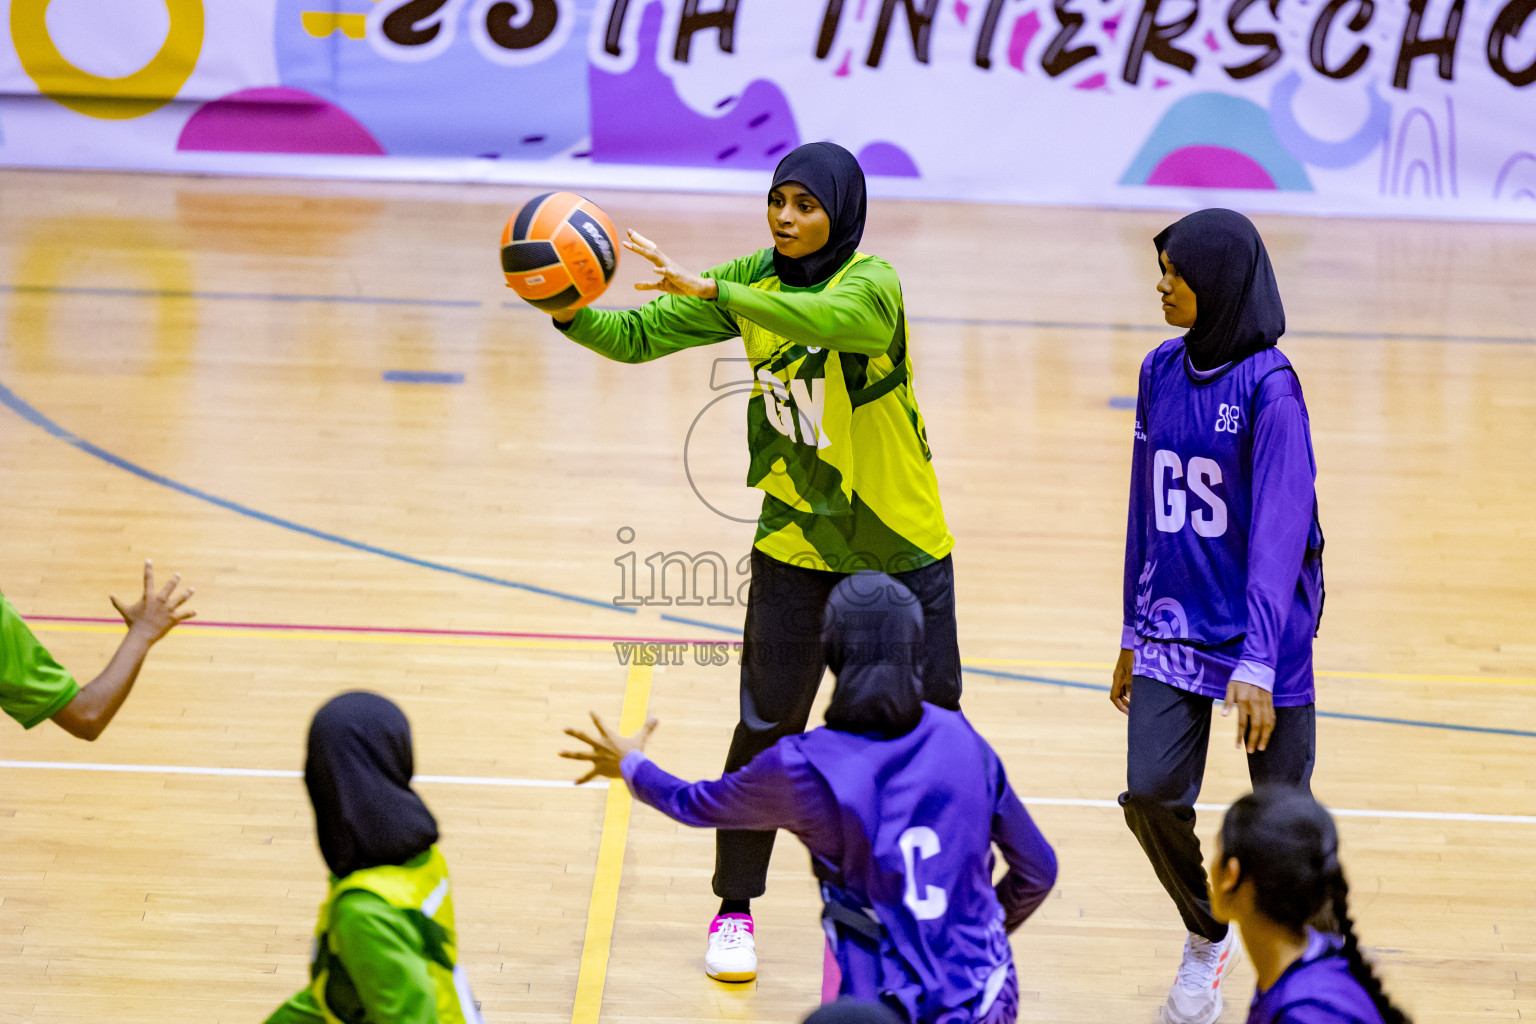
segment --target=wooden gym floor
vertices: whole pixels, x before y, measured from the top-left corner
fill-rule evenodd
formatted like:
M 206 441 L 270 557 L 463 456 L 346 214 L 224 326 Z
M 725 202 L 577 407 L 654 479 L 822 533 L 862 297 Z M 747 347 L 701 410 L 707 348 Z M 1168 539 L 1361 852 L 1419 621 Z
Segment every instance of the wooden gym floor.
M 0 733 L 0 1024 L 256 1022 L 303 983 L 324 874 L 298 770 L 309 714 L 336 691 L 367 686 L 401 701 L 414 723 L 422 792 L 440 819 L 456 885 L 462 955 L 489 1022 L 797 1021 L 818 999 L 821 954 L 815 895 L 799 844 L 781 837 L 767 897 L 757 903 L 762 979 L 749 987 L 712 984 L 700 970 L 714 842 L 608 790 L 571 790 L 559 730 L 587 712 L 660 716 L 656 758 L 692 778 L 717 772 L 735 715 L 736 667 L 704 663 L 625 668 L 612 644 L 623 637 L 731 640 L 742 606 L 614 608 L 623 570 L 658 552 L 720 553 L 731 577 L 752 536 L 738 377 L 740 347 L 724 345 L 637 367 L 609 363 L 565 340 L 501 287 L 494 246 L 503 220 L 533 189 L 0 172 L 0 501 L 0 586 L 65 664 L 89 678 L 117 642 L 106 594 L 132 592 L 144 556 L 196 585 L 199 619 L 157 647 L 125 711 L 94 747 L 51 726 Z M 1318 793 L 1340 817 L 1359 926 L 1395 995 L 1423 1022 L 1523 1019 L 1536 1011 L 1536 412 L 1536 234 L 1525 226 L 1262 217 L 1292 326 L 1284 344 L 1307 390 L 1318 460 L 1329 598 L 1320 641 Z M 901 271 L 914 327 L 918 387 L 954 535 L 968 714 L 995 744 L 1062 861 L 1054 896 L 1016 937 L 1026 1021 L 1153 1022 L 1182 947 L 1178 920 L 1112 803 L 1123 784 L 1124 723 L 1104 695 L 1119 630 L 1119 582 L 1136 367 L 1161 338 L 1152 237 L 1174 214 L 875 201 L 865 244 Z M 612 192 L 594 199 L 698 268 L 764 244 L 760 199 Z M 1219 718 L 1204 800 L 1219 806 L 1244 791 L 1242 762 Z M 1233 977 L 1224 1022 L 1244 1019 L 1252 972 Z M 642 269 L 628 256 L 608 301 L 629 304 Z M 461 374 L 460 383 L 390 383 L 388 371 Z

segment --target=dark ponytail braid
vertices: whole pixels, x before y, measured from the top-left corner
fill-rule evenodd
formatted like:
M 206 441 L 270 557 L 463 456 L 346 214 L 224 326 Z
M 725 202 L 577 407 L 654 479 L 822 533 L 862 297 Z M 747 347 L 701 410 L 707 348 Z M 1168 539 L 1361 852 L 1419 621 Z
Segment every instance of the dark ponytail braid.
M 1335 854 L 1329 858 L 1332 869 L 1328 876 L 1329 886 L 1332 892 L 1331 911 L 1336 931 L 1344 940 L 1342 952 L 1347 962 L 1350 973 L 1367 993 L 1386 1024 L 1411 1024 L 1411 1020 L 1404 1011 L 1397 1007 L 1385 993 L 1369 962 L 1362 955 L 1348 908 L 1348 884 Z
M 1265 916 L 1300 935 L 1308 925 L 1339 934 L 1344 940 L 1342 952 L 1351 974 L 1364 989 L 1387 1024 L 1411 1024 L 1411 1019 L 1384 994 L 1380 981 L 1362 955 L 1348 911 L 1348 887 L 1338 856 L 1337 833 L 1331 816 L 1308 792 L 1281 786 L 1269 786 L 1239 799 L 1228 811 L 1221 829 L 1222 858 L 1237 859 L 1240 871 L 1239 884 L 1245 880 L 1253 881 L 1255 904 Z

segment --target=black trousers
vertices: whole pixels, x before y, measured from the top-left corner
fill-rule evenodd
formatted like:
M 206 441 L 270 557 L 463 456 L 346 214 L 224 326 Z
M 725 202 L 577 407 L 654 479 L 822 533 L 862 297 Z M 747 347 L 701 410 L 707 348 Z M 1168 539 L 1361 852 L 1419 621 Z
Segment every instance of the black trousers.
M 1176 905 L 1188 930 L 1215 942 L 1223 938 L 1228 928 L 1212 917 L 1199 840 L 1195 833 L 1195 805 L 1203 782 L 1213 709 L 1212 700 L 1140 675 L 1133 677 L 1129 715 L 1128 788 L 1119 798 L 1127 823 L 1147 855 L 1161 883 Z M 1268 783 L 1283 783 L 1309 791 L 1315 759 L 1315 708 L 1308 706 L 1276 708 L 1276 724 L 1266 750 L 1247 755 L 1250 778 L 1255 787 Z
M 753 549 L 740 678 L 740 718 L 724 765 L 727 772 L 737 770 L 782 737 L 804 731 L 825 667 L 820 639 L 825 604 L 833 588 L 849 574 L 792 566 Z M 961 678 L 955 616 L 952 560 L 949 556 L 924 568 L 891 574 L 918 598 L 924 613 L 924 700 L 951 709 L 959 709 Z M 749 899 L 762 895 L 776 832 L 721 830 L 717 832 L 717 852 L 713 891 L 723 899 Z

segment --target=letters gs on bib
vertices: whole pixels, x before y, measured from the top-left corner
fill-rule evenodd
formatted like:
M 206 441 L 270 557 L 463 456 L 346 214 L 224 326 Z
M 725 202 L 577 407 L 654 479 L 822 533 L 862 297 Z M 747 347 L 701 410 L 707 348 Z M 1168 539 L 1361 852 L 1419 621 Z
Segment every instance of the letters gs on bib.
M 565 45 L 575 19 L 575 0 L 381 0 L 368 13 L 366 37 L 375 52 L 388 59 L 405 62 L 429 61 L 449 49 L 461 28 L 470 32 L 476 48 L 487 60 L 512 67 L 540 62 Z
M 1152 470 L 1155 526 L 1160 532 L 1177 533 L 1187 524 L 1201 537 L 1216 538 L 1224 535 L 1228 525 L 1228 510 L 1225 502 L 1215 491 L 1222 483 L 1222 473 L 1219 463 L 1204 457 L 1191 457 L 1186 466 L 1177 453 L 1167 449 L 1160 449 L 1154 454 Z M 1188 508 L 1190 493 L 1205 507 Z M 1188 492 L 1180 484 L 1181 479 L 1187 484 Z

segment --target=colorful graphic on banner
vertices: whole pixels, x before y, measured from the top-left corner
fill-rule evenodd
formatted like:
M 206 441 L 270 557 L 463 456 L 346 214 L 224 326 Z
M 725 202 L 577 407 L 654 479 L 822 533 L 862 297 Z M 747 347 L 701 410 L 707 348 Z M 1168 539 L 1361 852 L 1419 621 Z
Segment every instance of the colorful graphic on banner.
M 742 0 L 262 0 L 219 6 L 199 0 L 116 0 L 107 13 L 89 0 L 11 0 L 12 56 L 0 53 L 0 155 L 13 164 L 238 171 L 241 153 L 261 158 L 261 171 L 707 188 L 756 188 L 785 151 L 808 139 L 832 139 L 856 152 L 881 194 L 1000 200 L 1166 205 L 1240 204 L 1252 209 L 1536 218 L 1536 0 L 1336 0 L 1305 5 L 1264 0 Z M 11 111 L 47 104 L 48 116 L 11 119 Z

